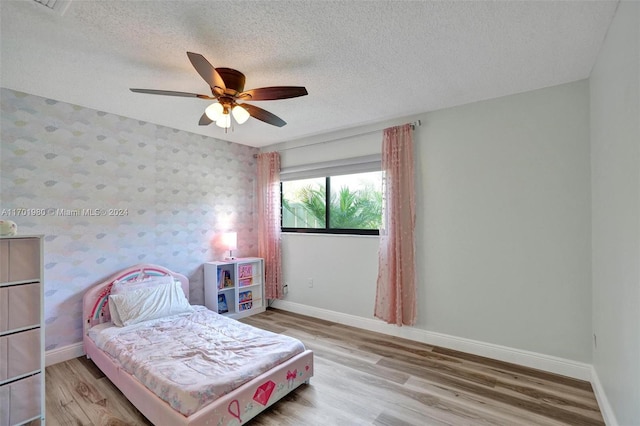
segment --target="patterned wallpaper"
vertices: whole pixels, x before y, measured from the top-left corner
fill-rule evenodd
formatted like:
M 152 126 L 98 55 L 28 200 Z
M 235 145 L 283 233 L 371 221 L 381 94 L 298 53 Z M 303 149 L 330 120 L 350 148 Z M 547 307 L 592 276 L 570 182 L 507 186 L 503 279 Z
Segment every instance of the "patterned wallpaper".
M 238 250 L 233 253 L 243 256 L 257 255 L 257 224 L 255 192 L 256 163 L 253 157 L 257 149 L 2 88 L 0 92 L 0 206 L 1 218 L 16 221 L 19 234 L 44 234 L 46 351 L 82 341 L 81 299 L 86 289 L 123 268 L 142 262 L 159 264 L 188 276 L 191 281 L 191 302 L 203 304 L 202 262 L 223 258 L 225 252 L 216 242 L 223 231 L 234 230 L 238 232 Z M 12 216 L 7 209 L 32 208 L 28 215 Z

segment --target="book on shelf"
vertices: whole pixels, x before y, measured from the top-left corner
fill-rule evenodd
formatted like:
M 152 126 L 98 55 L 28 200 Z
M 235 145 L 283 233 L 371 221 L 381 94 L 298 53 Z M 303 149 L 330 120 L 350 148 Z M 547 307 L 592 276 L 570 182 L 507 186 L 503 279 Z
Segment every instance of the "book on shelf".
M 242 264 L 238 266 L 239 279 L 250 278 L 253 276 L 253 265 L 251 264 Z
M 220 289 L 229 288 L 233 287 L 233 281 L 231 278 L 231 272 L 228 270 L 222 269 L 218 269 L 218 288 Z
M 239 306 L 239 311 L 243 311 L 252 309 L 252 301 L 247 301 L 249 302 L 241 303 Z
M 252 292 L 250 291 L 244 291 L 239 293 L 239 302 L 242 303 L 250 301 L 252 301 Z
M 242 287 L 251 285 L 253 281 L 252 277 L 248 277 L 250 278 L 243 278 L 239 279 L 239 286 Z
M 219 294 L 218 297 L 218 313 L 220 314 L 229 312 L 228 311 L 228 307 L 225 294 Z

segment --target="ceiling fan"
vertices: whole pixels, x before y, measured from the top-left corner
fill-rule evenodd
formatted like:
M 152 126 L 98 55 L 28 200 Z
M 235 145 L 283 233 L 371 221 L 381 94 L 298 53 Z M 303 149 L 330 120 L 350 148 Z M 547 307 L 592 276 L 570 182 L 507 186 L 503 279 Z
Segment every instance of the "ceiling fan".
M 131 88 L 131 92 L 186 97 L 193 97 L 216 101 L 207 107 L 199 121 L 199 125 L 208 125 L 215 122 L 217 126 L 227 129 L 231 126 L 231 114 L 239 125 L 244 123 L 250 116 L 269 124 L 280 127 L 284 126 L 286 122 L 272 113 L 256 106 L 239 101 L 255 101 L 287 99 L 307 95 L 308 93 L 305 87 L 295 86 L 280 86 L 266 87 L 244 91 L 245 77 L 240 71 L 229 68 L 215 68 L 199 53 L 187 52 L 188 57 L 197 72 L 210 86 L 212 96 L 185 92 Z

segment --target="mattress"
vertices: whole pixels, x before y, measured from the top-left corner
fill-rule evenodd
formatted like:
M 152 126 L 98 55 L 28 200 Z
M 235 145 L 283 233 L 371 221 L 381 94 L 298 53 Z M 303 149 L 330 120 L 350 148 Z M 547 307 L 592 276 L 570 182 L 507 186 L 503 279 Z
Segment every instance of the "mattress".
M 304 345 L 299 340 L 253 327 L 216 313 L 201 306 L 194 306 L 195 312 L 182 314 L 118 328 L 111 323 L 104 323 L 91 328 L 88 334 L 98 348 L 107 353 L 118 366 L 136 378 L 150 390 L 176 410 L 187 417 L 227 393 L 305 350 Z

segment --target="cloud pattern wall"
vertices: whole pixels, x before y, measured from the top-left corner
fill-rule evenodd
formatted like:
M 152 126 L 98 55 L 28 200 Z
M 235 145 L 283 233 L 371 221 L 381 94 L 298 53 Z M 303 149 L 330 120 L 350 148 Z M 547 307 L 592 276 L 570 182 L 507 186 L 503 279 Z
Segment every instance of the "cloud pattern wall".
M 81 299 L 86 289 L 119 270 L 137 263 L 156 263 L 188 276 L 191 280 L 191 302 L 203 304 L 202 263 L 223 257 L 225 251 L 215 243 L 220 233 L 230 230 L 238 231 L 238 250 L 233 253 L 243 257 L 257 254 L 257 222 L 255 192 L 256 163 L 253 157 L 257 149 L 2 88 L 0 92 L 0 210 L 17 208 L 40 209 L 27 216 L 1 216 L 17 223 L 19 234 L 44 234 L 44 239 L 46 351 L 82 341 Z M 107 210 L 107 216 L 101 210 L 94 217 L 95 209 Z

